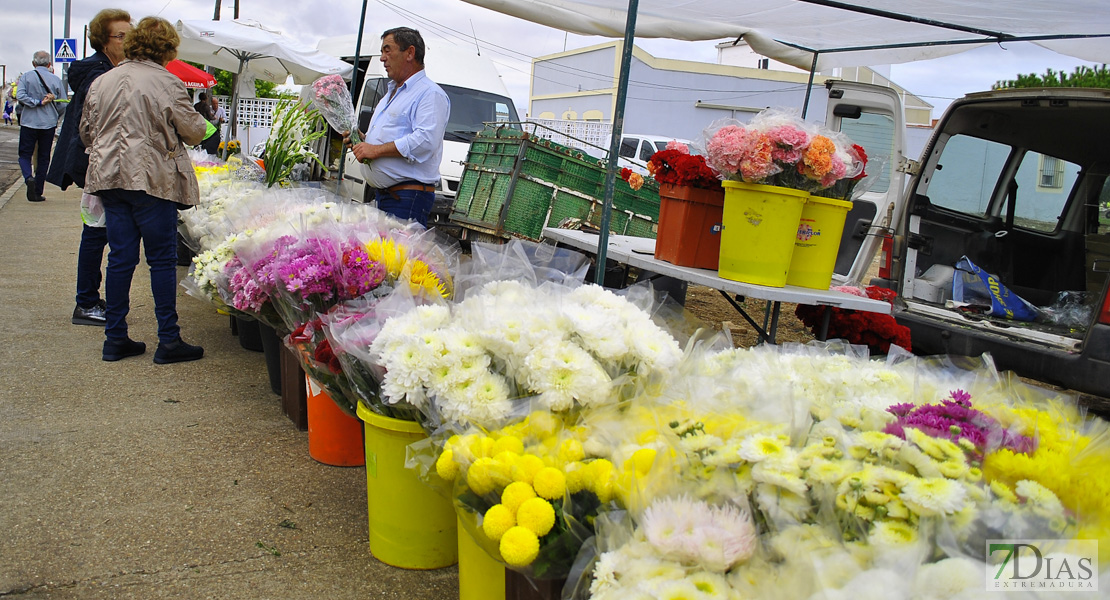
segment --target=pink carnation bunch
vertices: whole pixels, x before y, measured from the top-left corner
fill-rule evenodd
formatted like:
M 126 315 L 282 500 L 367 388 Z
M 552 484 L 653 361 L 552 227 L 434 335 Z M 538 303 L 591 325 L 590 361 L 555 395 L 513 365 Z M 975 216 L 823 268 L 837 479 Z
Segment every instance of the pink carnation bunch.
M 747 129 L 737 125 L 728 125 L 718 130 L 707 143 L 708 163 L 717 171 L 732 179 L 738 176 L 745 182 L 757 183 L 782 170 L 774 164 L 772 156 L 773 146 L 772 139 L 762 132 L 754 129 Z

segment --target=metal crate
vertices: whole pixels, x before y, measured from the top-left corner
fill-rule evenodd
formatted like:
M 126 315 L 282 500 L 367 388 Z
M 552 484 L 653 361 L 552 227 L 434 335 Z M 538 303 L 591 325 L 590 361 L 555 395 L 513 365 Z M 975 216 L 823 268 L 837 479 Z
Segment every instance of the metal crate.
M 451 214 L 451 220 L 463 227 L 482 234 L 504 239 L 518 237 L 539 241 L 544 227 L 554 227 L 571 217 L 600 227 L 606 163 L 575 148 L 566 147 L 536 135 L 536 128 L 547 128 L 535 123 L 499 123 L 487 125 L 472 141 Z M 639 191 L 633 191 L 623 180 L 617 179 L 610 225 L 612 233 L 653 238 L 656 234 L 660 201 L 657 183 L 649 179 Z

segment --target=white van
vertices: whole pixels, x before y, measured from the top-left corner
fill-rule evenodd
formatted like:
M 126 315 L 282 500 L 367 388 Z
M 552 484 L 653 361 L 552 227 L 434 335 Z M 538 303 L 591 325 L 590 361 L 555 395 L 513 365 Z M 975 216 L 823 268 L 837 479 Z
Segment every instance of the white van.
M 441 179 L 437 189 L 437 202 L 428 221 L 434 221 L 437 215 L 446 216 L 457 191 L 470 142 L 485 122 L 518 122 L 519 118 L 508 91 L 491 60 L 477 55 L 472 48 L 456 47 L 443 41 L 426 42 L 425 70 L 429 78 L 442 87 L 450 99 L 451 111 L 444 137 L 443 157 L 440 167 Z M 388 79 L 380 60 L 380 38 L 375 35 L 363 35 L 359 66 L 366 74 L 356 106 L 359 117 L 359 129 L 365 131 L 368 127 L 374 108 L 386 90 Z M 371 192 L 363 172 L 365 166 L 356 161 L 352 153 L 346 152 L 343 179 L 339 183 L 338 194 L 356 200 L 369 200 Z M 352 63 L 357 36 L 350 35 L 324 39 L 318 45 L 316 49 Z
M 644 176 L 648 174 L 646 164 L 655 152 L 665 150 L 668 143 L 672 141 L 677 141 L 687 145 L 693 154 L 704 154 L 704 150 L 691 140 L 666 136 L 622 132 L 620 145 L 618 150 L 619 166 L 623 168 L 628 168 Z M 594 146 L 586 146 L 584 151 L 598 158 L 607 158 L 609 149 Z

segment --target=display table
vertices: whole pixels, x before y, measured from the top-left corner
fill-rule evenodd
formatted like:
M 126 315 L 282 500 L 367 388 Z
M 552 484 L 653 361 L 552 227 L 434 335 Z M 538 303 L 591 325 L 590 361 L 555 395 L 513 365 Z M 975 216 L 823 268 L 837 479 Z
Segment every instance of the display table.
M 718 290 L 758 334 L 760 341 L 775 344 L 781 302 L 811 305 L 820 305 L 885 314 L 891 314 L 891 305 L 886 302 L 829 290 L 817 290 L 787 285 L 780 288 L 745 283 L 720 278 L 716 271 L 677 266 L 654 258 L 655 239 L 610 234 L 608 239 L 607 258 L 611 260 L 650 272 Z M 592 254 L 596 253 L 599 235 L 575 230 L 546 228 L 542 231 L 545 238 Z M 757 324 L 737 301 L 745 297 L 766 300 L 770 311 L 770 326 Z M 825 310 L 825 318 L 817 336 L 819 340 L 825 340 L 830 312 Z

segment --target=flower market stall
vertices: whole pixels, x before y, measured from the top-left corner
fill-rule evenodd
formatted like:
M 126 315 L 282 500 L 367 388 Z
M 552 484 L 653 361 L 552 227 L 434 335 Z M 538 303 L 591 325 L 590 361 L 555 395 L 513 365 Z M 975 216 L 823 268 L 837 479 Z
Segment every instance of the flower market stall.
M 199 164 L 202 203 L 182 213 L 182 234 L 197 253 L 185 287 L 221 311 L 262 321 L 277 330 L 308 375 L 316 404 L 309 411 L 309 452 L 319 463 L 366 468 L 368 548 L 376 560 L 408 570 L 459 565 L 461 596 L 483 600 L 529 593 L 508 583 L 521 580 L 569 599 L 605 598 L 821 600 L 852 597 L 915 600 L 980 598 L 989 590 L 1005 590 L 1020 598 L 1052 597 L 1057 585 L 1091 591 L 1110 568 L 1110 425 L 1080 409 L 1075 398 L 1030 386 L 993 368 L 988 355 L 974 361 L 911 356 L 900 339 L 874 339 L 858 333 L 876 325 L 854 323 L 822 305 L 842 340 L 740 349 L 644 283 L 618 291 L 583 282 L 589 259 L 570 249 L 518 240 L 502 245 L 475 243 L 468 257 L 446 237 L 317 188 L 266 184 L 252 161 Z M 735 154 L 736 173 L 800 178 L 808 192 L 848 197 L 866 158 L 835 142 L 810 144 L 823 154 L 771 173 L 791 131 L 770 142 L 727 123 L 717 129 L 766 155 L 763 164 Z M 889 312 L 889 298 L 868 289 L 857 294 L 789 286 L 776 293 Z M 1034 555 L 1057 565 L 1041 590 L 1020 587 L 1028 574 L 993 547 L 1006 543 L 1027 565 Z M 658 155 L 657 178 L 688 169 L 680 153 Z M 708 162 L 688 168 L 693 178 L 728 169 L 712 150 Z M 738 281 L 733 284 L 772 291 L 776 288 Z

